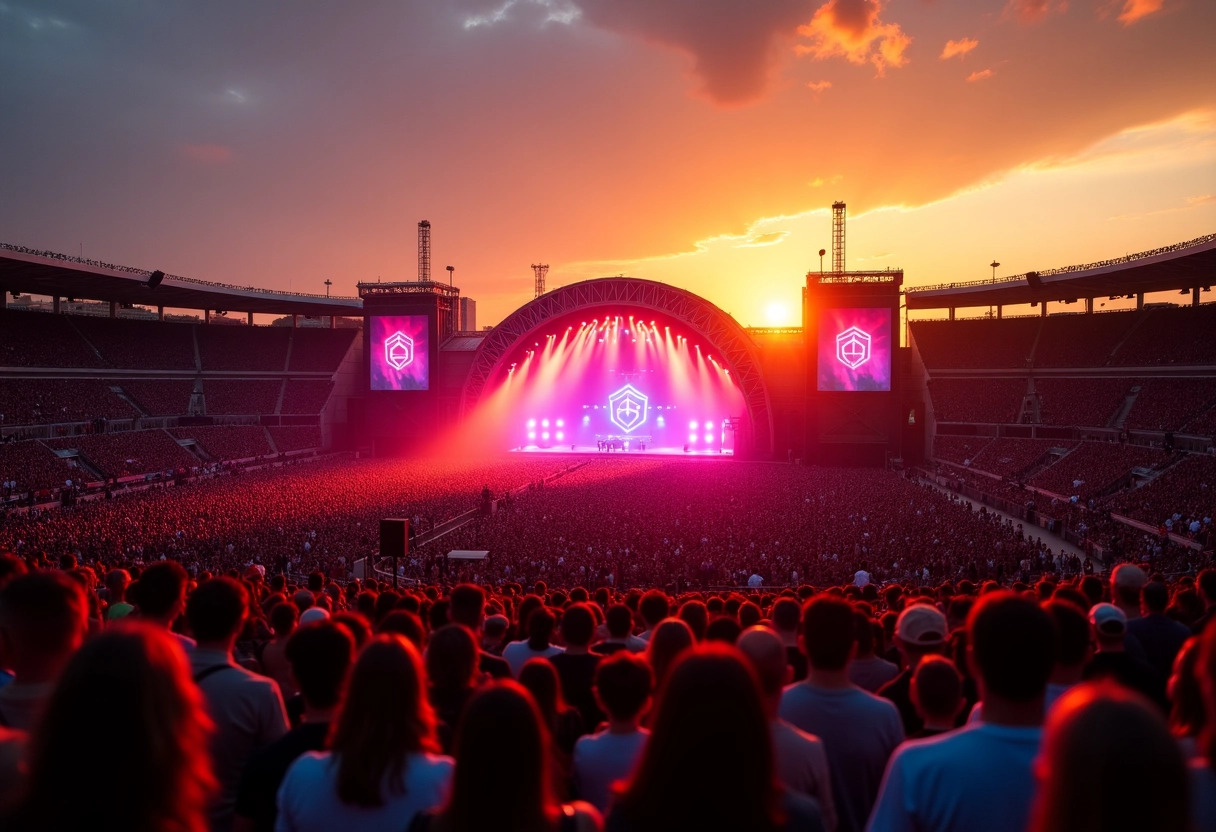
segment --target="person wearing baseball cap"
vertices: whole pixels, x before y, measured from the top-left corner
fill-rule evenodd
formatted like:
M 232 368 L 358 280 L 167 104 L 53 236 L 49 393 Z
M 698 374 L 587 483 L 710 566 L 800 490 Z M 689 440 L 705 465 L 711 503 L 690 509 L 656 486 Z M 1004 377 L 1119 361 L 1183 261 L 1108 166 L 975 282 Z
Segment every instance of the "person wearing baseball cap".
M 915 603 L 902 610 L 897 621 L 895 631 L 895 643 L 901 655 L 903 668 L 901 672 L 878 691 L 878 695 L 892 701 L 898 707 L 907 737 L 918 734 L 925 726 L 912 700 L 911 691 L 912 678 L 917 666 L 926 655 L 944 654 L 949 635 L 949 628 L 944 614 L 934 606 L 923 603 Z
M 1143 694 L 1168 714 L 1169 706 L 1165 691 L 1165 680 L 1146 662 L 1128 652 L 1125 643 L 1128 627 L 1128 618 L 1120 607 L 1109 603 L 1099 603 L 1090 608 L 1089 618 L 1097 649 L 1084 674 L 1085 681 L 1108 679 Z

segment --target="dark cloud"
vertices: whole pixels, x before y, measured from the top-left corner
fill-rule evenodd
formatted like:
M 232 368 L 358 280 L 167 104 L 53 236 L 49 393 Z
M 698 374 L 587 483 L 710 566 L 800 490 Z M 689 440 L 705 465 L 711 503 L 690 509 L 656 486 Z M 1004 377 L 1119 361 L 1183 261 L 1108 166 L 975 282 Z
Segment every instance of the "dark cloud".
M 808 19 L 815 4 L 807 0 L 661 0 L 578 0 L 584 20 L 595 26 L 683 51 L 692 57 L 694 72 L 701 82 L 703 92 L 715 102 L 726 105 L 744 104 L 759 98 L 765 91 L 772 77 L 783 46 L 791 42 L 797 26 Z

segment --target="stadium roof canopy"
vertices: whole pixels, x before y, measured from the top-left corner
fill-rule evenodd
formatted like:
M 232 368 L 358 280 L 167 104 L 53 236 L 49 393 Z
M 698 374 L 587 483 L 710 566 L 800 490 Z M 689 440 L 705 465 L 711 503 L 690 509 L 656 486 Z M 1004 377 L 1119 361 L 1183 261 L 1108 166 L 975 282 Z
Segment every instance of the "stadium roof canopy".
M 295 314 L 310 316 L 363 316 L 361 298 L 284 292 L 214 283 L 167 274 L 155 290 L 147 286 L 150 271 L 69 257 L 49 252 L 35 252 L 17 247 L 0 245 L 0 291 L 148 306 L 280 315 Z
M 992 281 L 976 281 L 906 289 L 907 309 L 934 309 L 1027 304 L 1046 301 L 1070 301 L 1087 298 L 1133 296 L 1143 293 L 1185 290 L 1210 287 L 1216 280 L 1216 234 L 1150 251 L 1102 262 L 1033 272 Z M 1030 282 L 1036 278 L 1040 285 L 1034 288 Z

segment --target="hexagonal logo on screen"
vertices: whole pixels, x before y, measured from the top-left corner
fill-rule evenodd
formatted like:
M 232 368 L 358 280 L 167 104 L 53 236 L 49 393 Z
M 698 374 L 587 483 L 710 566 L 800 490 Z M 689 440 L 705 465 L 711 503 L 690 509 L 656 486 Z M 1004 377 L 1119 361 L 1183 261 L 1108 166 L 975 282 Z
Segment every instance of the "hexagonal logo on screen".
M 414 358 L 414 340 L 399 330 L 388 337 L 384 343 L 385 360 L 390 366 L 399 371 L 411 364 Z
M 648 397 L 628 383 L 609 396 L 609 417 L 613 424 L 620 428 L 623 432 L 629 433 L 646 422 L 648 408 Z
M 836 336 L 836 356 L 838 361 L 853 370 L 868 362 L 871 356 L 871 335 L 856 326 L 851 326 Z

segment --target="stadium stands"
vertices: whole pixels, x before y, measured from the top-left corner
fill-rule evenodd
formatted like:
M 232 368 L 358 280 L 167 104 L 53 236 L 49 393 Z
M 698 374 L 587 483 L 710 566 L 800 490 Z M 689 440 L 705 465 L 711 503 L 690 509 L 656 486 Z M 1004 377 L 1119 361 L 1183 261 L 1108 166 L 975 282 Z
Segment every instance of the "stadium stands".
M 319 448 L 322 442 L 322 436 L 320 428 L 316 426 L 281 426 L 268 428 L 271 437 L 278 451 L 282 453 Z
M 1132 312 L 1055 315 L 1043 319 L 1043 327 L 1035 350 L 1034 363 L 1035 367 L 1097 367 L 1107 365 L 1113 351 L 1146 312 Z
M 332 381 L 324 380 L 306 380 L 292 379 L 287 382 L 282 404 L 281 413 L 286 414 L 315 414 L 321 412 L 329 398 L 334 386 Z
M 300 328 L 293 331 L 289 371 L 321 371 L 332 372 L 336 370 L 349 349 L 353 340 L 361 331 L 354 329 L 324 329 Z
M 86 344 L 67 317 L 35 312 L 10 310 L 0 310 L 0 367 L 65 367 L 94 368 L 104 366 L 101 357 Z
M 46 444 L 53 449 L 75 449 L 89 465 L 106 477 L 121 477 L 181 469 L 189 469 L 198 465 L 200 460 L 184 449 L 165 430 L 146 430 L 102 435 L 88 435 L 48 440 Z
M 231 380 L 205 379 L 203 386 L 207 415 L 265 415 L 274 413 L 277 405 L 282 382 L 277 379 L 249 380 Z
M 98 350 L 109 367 L 129 369 L 153 369 L 196 370 L 196 364 L 193 325 L 180 323 L 83 316 L 71 316 L 66 318 L 94 348 Z
M 110 390 L 111 382 L 94 379 L 9 379 L 0 379 L 0 430 L 14 426 L 76 422 L 88 422 L 98 418 L 115 419 L 130 418 L 139 414 L 130 405 Z
M 990 319 L 977 319 L 950 321 L 911 321 L 909 327 L 914 341 L 928 369 L 1025 369 L 1040 325 L 1040 318 L 1028 318 Z
M 285 327 L 248 327 L 241 325 L 213 325 L 195 327 L 204 370 L 265 371 L 282 371 L 286 368 L 288 344 L 293 330 Z
M 1125 423 L 1125 428 L 1132 429 L 1163 430 L 1176 431 L 1216 404 L 1216 378 L 1154 378 L 1134 380 L 1141 388 Z
M 0 443 L 0 482 L 17 482 L 16 493 L 22 493 L 27 490 L 43 490 L 60 488 L 66 480 L 76 476 L 77 470 L 58 457 L 41 442 L 20 442 Z
M 1211 518 L 1216 507 L 1216 457 L 1193 454 L 1186 457 L 1146 484 L 1119 497 L 1111 507 L 1113 511 L 1123 513 L 1135 519 L 1158 526 L 1177 515 L 1180 521 L 1189 521 L 1206 517 Z M 1174 531 L 1183 533 L 1185 524 L 1174 523 Z
M 1062 496 L 1077 496 L 1084 500 L 1097 495 L 1131 472 L 1136 467 L 1155 467 L 1166 461 L 1168 455 L 1164 451 L 1146 447 L 1100 442 L 1082 442 L 1079 447 L 1031 479 L 1031 485 Z
M 1041 423 L 1049 425 L 1099 427 L 1106 427 L 1116 415 L 1131 389 L 1134 381 L 1124 378 L 1035 378 L 1035 387 L 1039 397 Z
M 270 455 L 272 450 L 267 440 L 264 428 L 257 426 L 203 426 L 171 429 L 170 434 L 179 439 L 193 439 L 200 445 L 207 456 L 217 460 L 235 460 Z
M 994 440 L 984 448 L 973 463 L 974 467 L 1005 477 L 1017 475 L 1035 463 L 1043 459 L 1052 449 L 1061 447 L 1069 449 L 1075 446 L 1075 442 L 1055 440 L 1007 437 L 1003 437 Z
M 194 381 L 177 379 L 159 380 L 125 379 L 120 382 L 125 393 L 149 416 L 164 416 L 187 415 L 190 411 L 190 402 L 194 385 Z
M 981 450 L 993 441 L 992 437 L 982 436 L 944 436 L 938 435 L 933 442 L 933 454 L 936 458 L 962 465 L 971 465 Z
M 1216 304 L 1209 303 L 1201 306 L 1151 310 L 1143 323 L 1134 330 L 1110 361 L 1109 366 L 1175 366 L 1208 365 L 1216 363 Z
M 1008 423 L 1016 421 L 1027 387 L 1026 380 L 1021 378 L 973 379 L 935 378 L 928 383 L 936 420 L 942 422 L 963 422 Z

